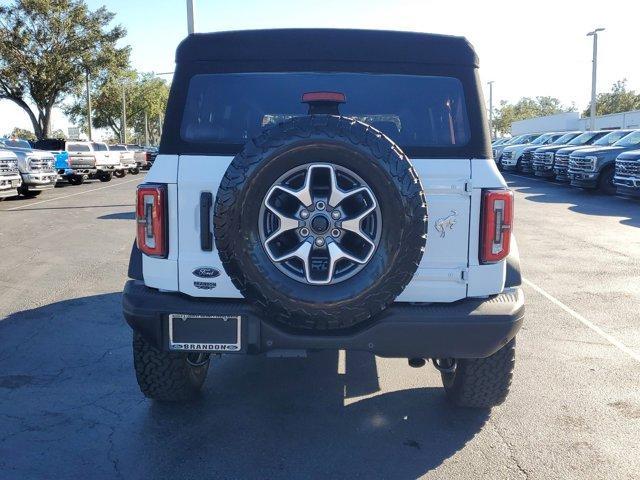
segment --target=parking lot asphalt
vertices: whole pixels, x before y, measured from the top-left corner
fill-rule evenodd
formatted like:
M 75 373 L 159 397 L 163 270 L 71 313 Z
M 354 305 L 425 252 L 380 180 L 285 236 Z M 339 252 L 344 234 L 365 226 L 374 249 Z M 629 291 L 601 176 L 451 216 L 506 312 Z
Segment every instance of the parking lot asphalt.
M 527 317 L 519 338 L 512 392 L 503 406 L 487 411 L 458 410 L 446 405 L 438 373 L 430 366 L 412 370 L 405 360 L 375 358 L 368 354 L 315 353 L 304 359 L 229 356 L 213 360 L 202 397 L 189 405 L 156 405 L 139 394 L 132 367 L 130 331 L 121 317 L 120 298 L 134 232 L 134 188 L 143 175 L 58 189 L 31 200 L 6 200 L 0 203 L 0 479 L 135 478 L 424 478 L 633 479 L 640 477 L 640 202 L 594 194 L 538 180 L 508 175 L 507 180 L 516 193 L 516 231 L 526 283 Z

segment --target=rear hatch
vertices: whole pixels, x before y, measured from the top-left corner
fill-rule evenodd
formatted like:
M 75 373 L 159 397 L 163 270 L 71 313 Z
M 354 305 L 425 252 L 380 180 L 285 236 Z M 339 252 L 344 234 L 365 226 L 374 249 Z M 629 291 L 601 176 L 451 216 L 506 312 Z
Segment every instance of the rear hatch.
M 202 75 L 193 79 L 189 92 L 181 132 L 183 138 L 211 145 L 209 154 L 179 155 L 177 168 L 178 244 L 178 287 L 181 292 L 198 297 L 239 297 L 240 293 L 225 274 L 216 251 L 204 251 L 201 242 L 202 229 L 211 231 L 211 213 L 209 209 L 207 223 L 201 223 L 203 193 L 210 193 L 213 198 L 233 155 L 226 152 L 234 145 L 238 148 L 269 124 L 307 113 L 307 106 L 299 102 L 304 92 L 320 90 L 343 92 L 348 100 L 340 108 L 340 114 L 354 117 L 373 126 L 402 146 L 409 155 L 426 191 L 429 212 L 427 248 L 414 278 L 399 298 L 400 301 L 433 301 L 450 302 L 466 297 L 469 265 L 470 215 L 474 193 L 471 183 L 472 162 L 471 158 L 445 157 L 449 147 L 468 141 L 469 131 L 460 82 L 451 78 L 389 75 L 337 74 L 248 74 Z M 215 280 L 215 288 L 203 288 L 203 279 L 198 277 L 201 267 L 216 269 L 220 274 Z M 440 148 L 440 156 L 430 156 L 423 153 Z

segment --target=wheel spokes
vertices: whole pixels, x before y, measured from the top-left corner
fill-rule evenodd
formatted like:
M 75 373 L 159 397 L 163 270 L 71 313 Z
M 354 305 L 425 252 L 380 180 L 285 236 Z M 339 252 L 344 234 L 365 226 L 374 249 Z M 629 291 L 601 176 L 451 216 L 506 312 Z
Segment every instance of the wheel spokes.
M 277 217 L 279 221 L 279 225 L 277 229 L 266 238 L 265 244 L 267 244 L 280 235 L 285 232 L 296 229 L 299 225 L 299 221 L 297 219 L 289 217 L 277 211 L 277 209 L 267 203 L 266 207 Z

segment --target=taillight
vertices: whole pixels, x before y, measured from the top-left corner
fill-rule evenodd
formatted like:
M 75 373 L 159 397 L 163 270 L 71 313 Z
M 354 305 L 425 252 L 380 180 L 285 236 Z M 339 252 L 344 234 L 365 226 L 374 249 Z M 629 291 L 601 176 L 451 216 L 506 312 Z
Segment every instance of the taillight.
M 168 251 L 167 206 L 167 189 L 166 185 L 160 184 L 141 184 L 137 190 L 136 220 L 137 226 L 137 245 L 141 252 L 153 257 L 166 258 Z
M 480 252 L 480 259 L 481 263 L 494 263 L 503 259 L 509 254 L 513 217 L 513 193 L 509 190 L 484 190 L 482 200 L 482 226 Z

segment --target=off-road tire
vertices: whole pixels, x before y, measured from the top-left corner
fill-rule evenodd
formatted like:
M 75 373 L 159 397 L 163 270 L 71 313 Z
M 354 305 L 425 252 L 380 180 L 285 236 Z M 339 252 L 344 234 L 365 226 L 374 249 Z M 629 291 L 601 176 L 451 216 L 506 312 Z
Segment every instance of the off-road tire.
M 608 195 L 614 195 L 616 192 L 616 187 L 613 183 L 614 173 L 615 175 L 615 170 L 613 166 L 605 167 L 599 176 L 598 181 L 598 192 Z
M 128 174 L 129 173 L 133 175 L 138 175 L 140 172 L 140 168 L 132 168 L 128 170 Z
M 69 184 L 74 185 L 80 185 L 84 183 L 84 176 L 80 175 L 73 175 L 68 178 L 68 180 Z
M 108 182 L 112 180 L 112 173 L 110 172 L 103 172 L 98 175 L 98 179 L 102 182 Z
M 502 404 L 507 396 L 511 382 L 513 369 L 515 364 L 515 338 L 489 357 L 477 359 L 459 359 L 454 373 L 441 373 L 445 391 L 449 401 L 460 407 L 481 408 L 489 408 Z
M 296 329 L 322 331 L 343 329 L 362 324 L 391 304 L 411 280 L 423 255 L 426 239 L 426 200 L 420 181 L 407 157 L 396 144 L 375 128 L 350 118 L 330 115 L 314 115 L 295 118 L 267 129 L 246 144 L 227 169 L 217 192 L 214 219 L 216 245 L 225 270 L 234 284 L 251 303 L 268 313 L 268 319 Z M 328 285 L 312 285 L 300 283 L 281 272 L 268 258 L 258 234 L 258 211 L 268 188 L 288 169 L 313 161 L 341 164 L 361 177 L 373 190 L 382 211 L 382 237 L 375 252 L 365 267 L 347 281 Z
M 17 189 L 19 195 L 21 195 L 27 198 L 33 198 L 39 196 L 42 192 L 43 191 L 37 190 L 30 190 L 26 187 L 22 186 Z
M 186 401 L 195 397 L 200 390 L 206 378 L 209 362 L 201 366 L 193 366 L 187 362 L 187 353 L 167 352 L 159 350 L 148 342 L 138 333 L 133 331 L 133 349 L 134 365 L 137 381 L 141 391 L 146 397 L 159 401 L 168 402 Z
M 126 176 L 127 172 L 124 170 L 116 170 L 113 175 L 117 178 L 123 178 Z

